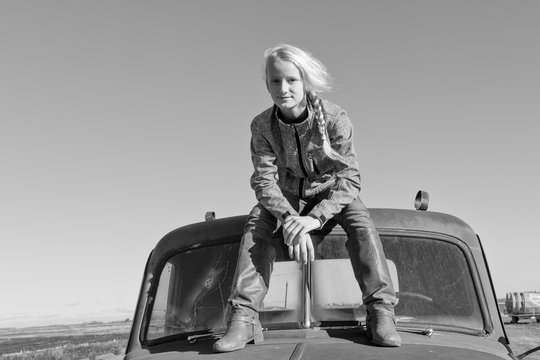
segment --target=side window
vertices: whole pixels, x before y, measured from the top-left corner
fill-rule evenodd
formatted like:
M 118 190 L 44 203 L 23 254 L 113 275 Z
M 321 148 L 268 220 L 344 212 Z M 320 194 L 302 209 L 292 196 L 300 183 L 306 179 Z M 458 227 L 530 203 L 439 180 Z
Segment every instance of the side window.
M 167 311 L 168 297 L 170 296 L 169 292 L 171 287 L 171 274 L 175 272 L 175 266 L 172 262 L 167 262 L 160 276 L 159 285 L 151 315 L 151 323 L 148 329 L 148 338 L 151 339 L 169 335 L 169 329 L 166 325 Z

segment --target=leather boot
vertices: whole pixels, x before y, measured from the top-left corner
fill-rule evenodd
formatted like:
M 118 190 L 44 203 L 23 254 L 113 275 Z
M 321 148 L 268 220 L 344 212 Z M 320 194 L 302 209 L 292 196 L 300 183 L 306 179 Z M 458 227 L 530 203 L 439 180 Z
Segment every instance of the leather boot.
M 259 315 L 257 311 L 241 306 L 233 308 L 230 321 L 226 332 L 223 337 L 214 344 L 213 349 L 216 352 L 229 352 L 242 349 L 250 342 L 258 343 L 263 341 L 263 337 L 261 325 L 259 321 Z
M 379 302 L 373 302 L 367 305 L 367 312 L 366 323 L 367 331 L 366 336 L 373 344 L 390 347 L 399 347 L 401 344 L 401 339 L 395 328 L 395 319 L 393 305 L 389 304 L 385 304 L 381 301 Z
M 246 223 L 244 235 L 241 242 L 233 286 L 229 299 L 229 303 L 232 308 L 227 330 L 224 336 L 214 344 L 214 352 L 228 352 L 243 349 L 247 343 L 252 341 L 256 343 L 263 341 L 262 329 L 260 324 L 258 311 L 262 306 L 264 298 L 267 292 L 276 252 L 269 240 L 272 238 L 272 232 L 276 225 L 276 219 L 261 205 L 257 205 L 253 209 L 248 218 Z
M 377 345 L 396 347 L 401 345 L 401 339 L 395 328 L 394 304 L 396 303 L 396 298 L 386 259 L 378 233 L 375 228 L 353 228 L 348 234 L 347 248 L 355 276 L 363 294 L 363 302 L 366 306 L 367 315 L 366 319 L 368 340 Z
M 276 220 L 269 212 L 260 205 L 254 207 L 247 220 L 243 237 L 240 246 L 233 284 L 231 293 L 229 297 L 229 302 L 233 309 L 240 307 L 260 311 L 265 296 L 268 290 L 271 275 L 276 252 L 270 241 L 272 238 L 272 232 L 276 225 Z

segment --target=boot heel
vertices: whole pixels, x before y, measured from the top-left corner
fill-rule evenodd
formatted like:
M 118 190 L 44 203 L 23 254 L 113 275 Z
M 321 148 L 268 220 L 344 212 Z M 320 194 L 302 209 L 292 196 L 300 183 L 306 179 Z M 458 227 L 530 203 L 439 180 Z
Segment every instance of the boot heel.
M 381 314 L 372 318 L 367 322 L 367 326 L 366 337 L 370 342 L 376 345 L 388 347 L 399 347 L 401 344 L 401 339 L 395 328 L 395 317 L 385 314 Z
M 255 344 L 263 342 L 264 338 L 263 339 L 262 327 L 258 319 L 255 322 L 254 326 L 253 343 Z
M 369 326 L 368 324 L 366 327 L 366 337 L 368 341 L 371 341 L 373 338 L 370 327 Z

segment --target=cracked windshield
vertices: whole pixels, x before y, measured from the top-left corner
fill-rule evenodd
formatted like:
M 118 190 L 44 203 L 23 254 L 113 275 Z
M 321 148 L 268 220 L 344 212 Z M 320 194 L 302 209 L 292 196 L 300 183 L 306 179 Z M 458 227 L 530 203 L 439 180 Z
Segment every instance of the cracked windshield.
M 484 327 L 482 317 L 471 274 L 464 253 L 456 243 L 439 239 L 382 235 L 382 240 L 395 289 L 398 297 L 398 303 L 395 308 L 398 322 L 414 325 L 451 328 L 481 332 Z M 302 266 L 288 258 L 287 250 L 278 237 L 272 239 L 273 249 L 271 253 L 276 259 L 261 317 L 262 327 L 283 328 L 299 327 L 302 322 L 304 294 L 310 294 L 311 326 L 329 326 L 333 324 L 352 324 L 365 321 L 365 310 L 361 300 L 362 294 L 354 276 L 345 246 L 346 235 L 314 236 L 313 240 L 316 251 L 316 260 L 311 264 L 310 285 L 304 287 Z M 238 252 L 238 243 L 194 249 L 176 254 L 166 262 L 161 273 L 158 288 L 150 290 L 153 295 L 147 309 L 149 317 L 146 327 L 146 340 L 153 340 L 170 335 L 187 334 L 209 330 L 220 331 L 226 327 L 227 299 L 232 285 Z

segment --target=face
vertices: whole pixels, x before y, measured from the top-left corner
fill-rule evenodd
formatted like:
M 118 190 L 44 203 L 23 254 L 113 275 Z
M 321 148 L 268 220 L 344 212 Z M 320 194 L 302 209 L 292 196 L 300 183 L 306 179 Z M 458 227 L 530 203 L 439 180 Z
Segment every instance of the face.
M 273 101 L 279 108 L 285 117 L 292 120 L 298 118 L 306 108 L 304 84 L 299 69 L 291 62 L 275 59 L 267 64 L 266 72 L 267 78 L 267 87 Z

